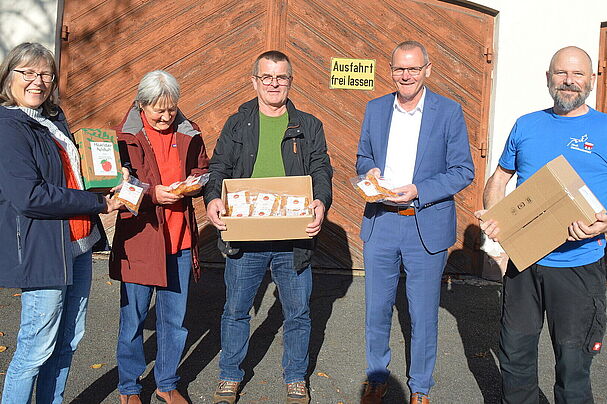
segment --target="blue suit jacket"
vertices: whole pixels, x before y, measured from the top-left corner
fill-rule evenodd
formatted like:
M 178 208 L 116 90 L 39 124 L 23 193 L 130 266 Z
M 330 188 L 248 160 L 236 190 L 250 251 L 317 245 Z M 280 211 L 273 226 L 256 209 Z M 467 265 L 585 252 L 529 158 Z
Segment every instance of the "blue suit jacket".
M 469 185 L 474 177 L 474 168 L 471 156 L 466 126 L 461 107 L 458 103 L 435 93 L 426 88 L 426 93 L 412 182 L 417 186 L 418 198 L 413 202 L 416 209 L 415 216 L 420 237 L 427 250 L 432 253 L 447 249 L 456 242 L 456 215 L 453 195 Z M 372 168 L 378 168 L 384 172 L 395 92 L 370 101 L 367 106 L 362 127 L 358 148 L 356 167 L 358 174 L 365 174 Z M 378 207 L 378 203 L 366 203 L 360 236 L 363 241 L 368 241 L 373 229 L 375 216 Z

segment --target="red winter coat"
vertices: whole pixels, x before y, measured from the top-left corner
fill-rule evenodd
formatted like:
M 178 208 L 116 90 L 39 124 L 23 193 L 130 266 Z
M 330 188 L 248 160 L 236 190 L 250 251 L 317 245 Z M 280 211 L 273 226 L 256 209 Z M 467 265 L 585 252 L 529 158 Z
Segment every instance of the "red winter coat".
M 134 107 L 128 113 L 121 124 L 116 128 L 122 164 L 130 170 L 131 174 L 150 186 L 149 191 L 144 196 L 137 216 L 127 211 L 119 211 L 117 218 L 109 264 L 109 273 L 111 278 L 125 282 L 166 287 L 167 283 L 166 256 L 164 229 L 164 207 L 156 201 L 152 191 L 156 185 L 161 185 L 161 178 L 152 147 L 144 131 L 139 109 Z M 179 110 L 173 124 L 176 130 L 176 141 L 182 167 L 184 180 L 190 174 L 205 174 L 208 170 L 208 156 L 198 126 L 184 117 Z M 200 273 L 198 254 L 198 231 L 191 197 L 184 197 L 185 215 L 187 224 L 191 234 L 192 246 L 191 250 L 194 279 L 198 280 Z

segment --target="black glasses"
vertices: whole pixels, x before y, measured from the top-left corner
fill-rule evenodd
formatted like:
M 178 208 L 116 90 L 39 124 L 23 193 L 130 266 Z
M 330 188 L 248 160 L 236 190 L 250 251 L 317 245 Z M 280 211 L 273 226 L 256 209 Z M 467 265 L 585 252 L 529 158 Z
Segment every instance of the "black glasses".
M 405 72 L 407 72 L 412 76 L 418 76 L 422 73 L 420 72 L 430 63 L 427 63 L 421 66 L 405 68 L 403 67 L 392 67 L 391 69 L 392 75 L 396 77 L 404 75 Z
M 38 73 L 31 71 L 27 71 L 14 69 L 13 71 L 21 73 L 25 81 L 31 82 L 36 80 L 38 76 L 40 76 L 43 82 L 46 83 L 50 83 L 54 81 L 55 76 L 54 74 L 44 73 Z
M 267 86 L 272 84 L 275 79 L 277 83 L 280 86 L 284 86 L 288 85 L 291 79 L 292 78 L 286 75 L 274 76 L 268 75 L 264 75 L 262 76 L 254 76 L 262 82 L 262 84 Z

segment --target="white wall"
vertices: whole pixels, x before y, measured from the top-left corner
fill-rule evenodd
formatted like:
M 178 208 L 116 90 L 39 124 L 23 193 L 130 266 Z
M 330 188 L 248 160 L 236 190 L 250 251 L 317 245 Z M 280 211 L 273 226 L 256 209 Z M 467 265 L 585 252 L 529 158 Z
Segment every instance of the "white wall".
M 547 90 L 545 72 L 548 67 L 550 59 L 557 50 L 565 46 L 574 45 L 586 50 L 592 58 L 595 73 L 598 65 L 600 24 L 607 21 L 607 0 L 580 0 L 576 3 L 566 0 L 481 0 L 477 3 L 499 11 L 496 21 L 495 40 L 494 45 L 496 54 L 494 74 L 492 114 L 491 122 L 488 172 L 493 173 L 510 130 L 516 119 L 520 116 L 530 112 L 550 107 L 553 103 Z M 596 99 L 596 91 L 592 91 L 587 103 L 594 107 Z
M 40 42 L 51 50 L 55 51 L 55 40 L 58 0 L 0 0 L 0 61 L 15 46 L 23 42 Z

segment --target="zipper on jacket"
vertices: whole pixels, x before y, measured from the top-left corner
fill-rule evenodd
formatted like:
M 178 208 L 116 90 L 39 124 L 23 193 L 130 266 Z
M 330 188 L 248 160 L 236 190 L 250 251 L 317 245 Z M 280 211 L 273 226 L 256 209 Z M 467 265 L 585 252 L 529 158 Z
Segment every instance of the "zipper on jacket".
M 22 252 L 21 233 L 21 229 L 19 216 L 17 216 L 16 219 L 16 228 L 17 244 L 18 260 L 19 264 L 22 264 Z
M 302 140 L 299 134 L 301 133 L 300 129 L 296 129 L 298 126 L 288 127 L 286 133 L 285 131 L 285 136 L 289 136 L 289 138 L 292 139 L 292 151 L 295 156 L 295 160 L 299 162 L 301 166 L 302 174 L 295 174 L 296 175 L 308 175 L 304 162 L 304 157 L 301 151 L 298 147 L 298 139 Z M 290 136 L 289 135 L 289 130 L 296 130 L 298 135 Z M 285 174 L 288 175 L 294 175 L 294 174 Z M 283 157 L 284 160 L 284 154 Z
M 65 235 L 64 220 L 61 220 L 61 236 L 62 250 L 62 254 L 64 269 L 64 281 L 66 285 L 67 283 L 67 264 L 65 248 Z

